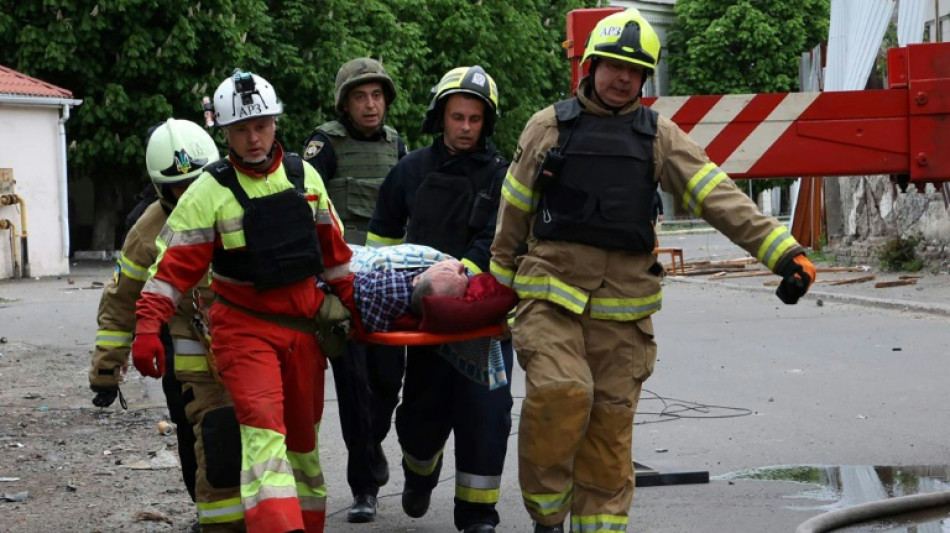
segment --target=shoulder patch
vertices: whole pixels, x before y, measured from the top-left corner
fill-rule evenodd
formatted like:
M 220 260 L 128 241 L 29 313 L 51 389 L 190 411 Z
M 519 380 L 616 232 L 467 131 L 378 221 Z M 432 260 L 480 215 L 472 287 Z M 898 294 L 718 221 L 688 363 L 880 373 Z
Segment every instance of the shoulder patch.
M 305 150 L 304 155 L 304 159 L 310 159 L 314 157 L 321 151 L 324 146 L 324 141 L 311 141 Z
M 513 155 L 513 162 L 517 163 L 518 162 L 520 161 L 521 156 L 523 152 L 523 148 L 519 143 Z

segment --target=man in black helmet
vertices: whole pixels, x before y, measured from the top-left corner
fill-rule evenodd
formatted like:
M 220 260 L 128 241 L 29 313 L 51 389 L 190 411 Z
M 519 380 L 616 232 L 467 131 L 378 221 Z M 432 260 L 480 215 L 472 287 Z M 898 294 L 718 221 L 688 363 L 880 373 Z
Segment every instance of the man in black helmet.
M 396 95 L 395 84 L 381 64 L 372 58 L 358 58 L 347 62 L 339 69 L 335 84 L 335 105 L 340 117 L 316 128 L 304 146 L 304 159 L 317 169 L 326 182 L 329 195 L 344 226 L 344 238 L 349 244 L 365 245 L 367 227 L 374 208 L 379 187 L 388 172 L 408 151 L 395 129 L 385 125 L 386 114 Z M 361 523 L 375 520 L 378 489 L 389 481 L 388 466 L 381 444 L 389 431 L 402 380 L 405 348 L 389 346 L 361 346 L 351 341 L 345 357 L 331 359 L 342 432 L 347 449 L 347 478 L 354 500 L 347 514 L 348 522 Z
M 423 132 L 437 134 L 433 144 L 412 152 L 396 165 L 383 182 L 367 236 L 367 246 L 384 246 L 404 242 L 427 245 L 458 258 L 473 274 L 488 270 L 489 247 L 493 237 L 501 186 L 508 164 L 489 141 L 497 115 L 498 93 L 494 81 L 480 66 L 452 68 L 433 89 L 431 102 L 423 124 Z M 409 346 L 403 397 L 396 414 L 396 428 L 403 454 L 405 485 L 401 503 L 406 514 L 417 519 L 428 511 L 431 493 L 439 481 L 444 445 L 451 431 L 456 435 L 454 526 L 466 533 L 493 533 L 500 520 L 495 507 L 499 497 L 501 479 L 510 428 L 511 393 L 508 385 L 492 390 L 467 378 L 438 354 L 439 346 Z M 509 341 L 502 345 L 506 371 L 510 372 L 513 359 Z

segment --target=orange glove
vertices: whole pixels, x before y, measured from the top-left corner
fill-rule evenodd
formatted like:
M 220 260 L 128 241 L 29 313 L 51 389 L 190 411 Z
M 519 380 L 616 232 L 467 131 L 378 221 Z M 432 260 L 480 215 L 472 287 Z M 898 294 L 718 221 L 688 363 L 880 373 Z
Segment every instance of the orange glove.
M 150 333 L 141 333 L 136 335 L 131 348 L 134 365 L 142 375 L 157 378 L 162 377 L 165 367 L 165 350 L 158 334 Z
M 779 273 L 783 278 L 775 293 L 784 304 L 796 304 L 799 299 L 805 295 L 816 278 L 816 271 L 814 266 L 803 252 L 793 258 L 793 260 L 784 265 Z

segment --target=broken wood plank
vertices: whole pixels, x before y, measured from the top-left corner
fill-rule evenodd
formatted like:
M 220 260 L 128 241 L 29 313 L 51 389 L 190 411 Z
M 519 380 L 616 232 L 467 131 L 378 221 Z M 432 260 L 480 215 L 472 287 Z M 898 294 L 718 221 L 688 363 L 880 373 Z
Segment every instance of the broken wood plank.
M 751 277 L 757 277 L 770 275 L 774 275 L 771 271 L 765 270 L 760 270 L 756 271 L 752 271 L 732 274 L 725 275 L 719 279 L 733 279 Z
M 859 276 L 857 277 L 830 281 L 829 284 L 834 286 L 841 285 L 860 283 L 873 280 L 877 277 L 872 274 L 871 275 Z
M 918 279 L 907 279 L 905 280 L 898 280 L 879 282 L 874 285 L 875 288 L 886 288 L 898 286 L 916 285 Z

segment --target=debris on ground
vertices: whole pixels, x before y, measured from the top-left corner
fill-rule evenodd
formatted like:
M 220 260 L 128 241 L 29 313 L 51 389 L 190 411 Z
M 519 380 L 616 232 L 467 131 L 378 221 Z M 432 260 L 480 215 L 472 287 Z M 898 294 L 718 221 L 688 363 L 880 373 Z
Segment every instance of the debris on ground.
M 133 517 L 133 520 L 137 522 L 145 521 L 164 522 L 169 524 L 173 523 L 172 519 L 167 515 L 163 513 L 155 511 L 137 511 Z
M 10 493 L 0 493 L 0 500 L 7 502 L 23 502 L 27 500 L 29 495 L 29 491 L 22 491 L 24 492 Z
M 902 279 L 890 281 L 879 282 L 874 285 L 875 288 L 886 288 L 899 286 L 916 285 L 918 280 L 915 277 L 910 279 Z

